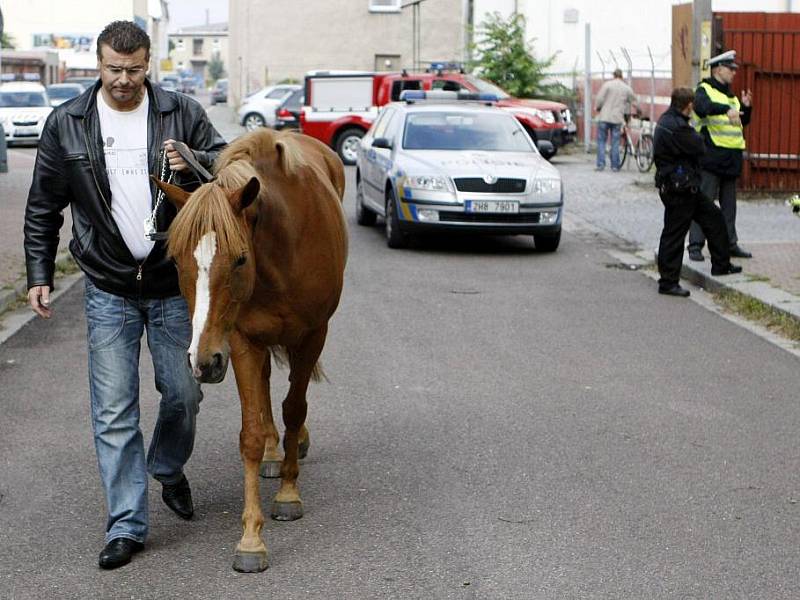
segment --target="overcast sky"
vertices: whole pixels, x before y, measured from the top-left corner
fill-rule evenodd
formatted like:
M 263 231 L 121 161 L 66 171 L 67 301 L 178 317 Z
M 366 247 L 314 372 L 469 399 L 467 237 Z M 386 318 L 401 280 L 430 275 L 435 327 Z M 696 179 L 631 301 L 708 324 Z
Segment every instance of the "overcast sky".
M 168 0 L 168 7 L 170 18 L 169 27 L 169 31 L 173 32 L 182 27 L 201 25 L 206 24 L 206 10 L 208 10 L 208 15 L 209 23 L 227 22 L 228 18 L 228 0 Z

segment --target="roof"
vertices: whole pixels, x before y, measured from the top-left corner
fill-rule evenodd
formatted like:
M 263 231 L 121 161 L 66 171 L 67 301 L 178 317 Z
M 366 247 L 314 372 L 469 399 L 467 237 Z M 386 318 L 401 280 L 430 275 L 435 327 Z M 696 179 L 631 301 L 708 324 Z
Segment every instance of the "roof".
M 229 26 L 228 22 L 224 22 L 220 23 L 217 23 L 183 27 L 174 32 L 169 34 L 169 36 L 192 35 L 198 35 L 202 34 L 211 35 L 227 35 L 229 30 Z
M 45 91 L 45 88 L 42 84 L 34 82 L 18 82 L 9 82 L 0 84 L 0 90 L 9 92 L 18 91 L 26 91 L 30 92 L 41 91 Z

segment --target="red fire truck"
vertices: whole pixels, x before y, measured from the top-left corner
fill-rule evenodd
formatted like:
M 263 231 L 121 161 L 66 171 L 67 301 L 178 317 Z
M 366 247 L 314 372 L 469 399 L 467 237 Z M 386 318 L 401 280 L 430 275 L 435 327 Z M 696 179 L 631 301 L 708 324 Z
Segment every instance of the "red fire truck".
M 394 73 L 382 73 L 339 71 L 317 71 L 308 73 L 305 78 L 305 101 L 300 117 L 302 132 L 318 139 L 332 147 L 346 164 L 354 164 L 358 143 L 377 116 L 379 108 L 390 102 L 399 100 L 403 90 L 443 90 L 494 94 L 498 99 L 497 106 L 513 112 L 535 141 L 546 140 L 552 143 L 552 150 L 547 158 L 553 156 L 559 147 L 573 140 L 576 130 L 569 109 L 562 103 L 541 100 L 513 98 L 493 84 L 474 76 L 458 72 Z

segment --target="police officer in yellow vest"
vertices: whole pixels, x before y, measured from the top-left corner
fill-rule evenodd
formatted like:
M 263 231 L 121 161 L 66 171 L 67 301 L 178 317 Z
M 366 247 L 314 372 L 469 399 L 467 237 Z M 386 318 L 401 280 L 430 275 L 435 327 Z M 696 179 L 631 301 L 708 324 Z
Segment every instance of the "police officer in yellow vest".
M 701 192 L 712 200 L 718 199 L 727 226 L 731 257 L 751 258 L 752 254 L 739 246 L 735 225 L 736 217 L 736 179 L 741 173 L 745 143 L 742 127 L 749 123 L 751 115 L 752 91 L 745 90 L 740 101 L 732 91 L 730 86 L 735 76 L 737 68 L 735 51 L 731 50 L 710 59 L 711 77 L 704 79 L 695 90 L 694 121 L 705 141 L 706 153 L 701 160 L 702 177 Z M 688 248 L 690 260 L 704 261 L 701 251 L 706 239 L 698 224 L 693 221 L 690 231 Z

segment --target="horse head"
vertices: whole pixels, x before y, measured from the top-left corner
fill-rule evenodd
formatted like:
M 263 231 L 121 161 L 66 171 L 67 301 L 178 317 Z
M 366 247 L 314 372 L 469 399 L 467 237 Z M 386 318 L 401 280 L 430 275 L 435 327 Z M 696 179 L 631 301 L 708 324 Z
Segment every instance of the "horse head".
M 261 186 L 257 177 L 250 177 L 243 186 L 230 190 L 216 183 L 206 183 L 190 194 L 178 187 L 159 181 L 155 182 L 179 212 L 169 230 L 168 251 L 177 266 L 181 291 L 188 304 L 192 320 L 192 337 L 188 353 L 189 364 L 195 378 L 204 383 L 219 383 L 226 374 L 230 352 L 228 339 L 234 328 L 241 305 L 251 298 L 255 281 L 255 262 L 250 233 L 252 226 L 245 209 L 258 197 Z

